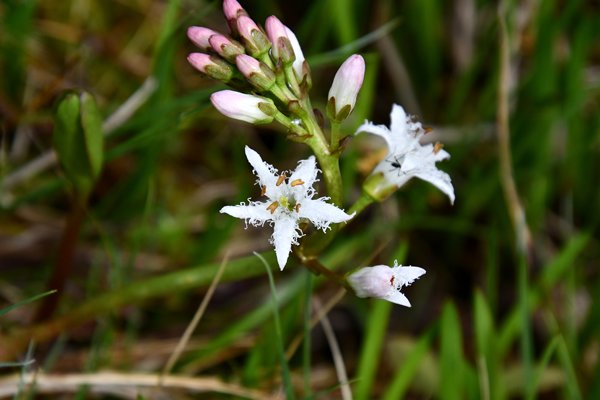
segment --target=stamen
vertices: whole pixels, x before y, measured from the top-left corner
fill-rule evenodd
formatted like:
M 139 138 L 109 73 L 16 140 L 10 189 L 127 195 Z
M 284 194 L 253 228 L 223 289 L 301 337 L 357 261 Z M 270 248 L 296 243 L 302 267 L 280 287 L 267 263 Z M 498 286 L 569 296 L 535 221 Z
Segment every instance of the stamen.
M 299 213 L 299 210 L 301 205 L 302 204 L 298 203 L 295 205 L 295 209 L 296 213 Z
M 276 201 L 275 201 L 269 205 L 266 209 L 270 211 L 272 215 L 273 214 L 279 206 L 279 203 Z
M 278 178 L 277 183 L 276 181 L 276 186 L 280 186 L 284 181 L 286 178 L 285 172 L 284 174 L 281 174 Z
M 444 146 L 442 143 L 438 142 L 436 142 L 433 149 L 433 153 L 436 154 L 440 152 Z
M 291 182 L 291 186 L 293 187 L 301 185 L 305 184 L 304 183 L 301 179 L 297 179 Z
M 433 128 L 431 127 L 423 127 L 424 133 L 427 134 L 433 131 Z
M 267 190 L 266 186 L 262 186 L 261 189 L 261 196 L 264 196 L 266 194 L 266 190 Z

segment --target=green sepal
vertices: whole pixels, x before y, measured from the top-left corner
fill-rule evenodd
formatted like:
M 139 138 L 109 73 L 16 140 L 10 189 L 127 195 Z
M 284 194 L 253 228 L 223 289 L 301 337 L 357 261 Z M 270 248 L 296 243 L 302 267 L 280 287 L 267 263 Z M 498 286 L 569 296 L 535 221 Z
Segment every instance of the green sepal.
M 363 190 L 375 200 L 381 202 L 388 198 L 391 195 L 398 190 L 397 186 L 387 180 L 383 173 L 372 173 L 366 180 L 363 184 Z

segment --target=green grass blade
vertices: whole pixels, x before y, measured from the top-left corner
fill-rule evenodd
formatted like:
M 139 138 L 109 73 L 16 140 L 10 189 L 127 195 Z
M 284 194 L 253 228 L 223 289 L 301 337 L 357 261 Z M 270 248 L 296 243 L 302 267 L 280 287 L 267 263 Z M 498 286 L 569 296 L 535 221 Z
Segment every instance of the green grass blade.
M 462 400 L 464 397 L 464 365 L 462 345 L 462 336 L 459 317 L 456 308 L 451 302 L 446 302 L 441 318 L 440 327 L 440 384 L 438 392 L 439 398 L 443 400 Z
M 0 316 L 1 316 L 21 306 L 31 303 L 56 292 L 56 290 L 51 290 L 46 292 L 27 298 L 2 309 L 0 309 Z
M 289 367 L 286 359 L 284 345 L 284 339 L 279 316 L 279 305 L 277 297 L 277 293 L 270 264 L 258 253 L 254 251 L 254 255 L 260 259 L 264 265 L 268 275 L 271 292 L 272 302 L 272 309 L 275 326 L 275 332 L 277 339 L 277 349 L 279 354 L 282 371 L 282 375 L 283 383 L 287 399 L 295 399 Z
M 410 386 L 412 380 L 415 376 L 424 358 L 430 349 L 433 333 L 432 329 L 419 339 L 402 364 L 397 370 L 392 379 L 391 382 L 381 400 L 393 400 L 402 399 Z

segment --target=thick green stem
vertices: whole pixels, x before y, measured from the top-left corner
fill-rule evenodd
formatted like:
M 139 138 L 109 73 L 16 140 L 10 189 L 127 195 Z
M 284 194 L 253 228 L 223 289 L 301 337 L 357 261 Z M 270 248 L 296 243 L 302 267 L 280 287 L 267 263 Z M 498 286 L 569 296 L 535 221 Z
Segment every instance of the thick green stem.
M 336 122 L 335 120 L 331 120 L 331 131 L 330 144 L 330 148 L 334 151 L 338 149 L 340 144 L 340 123 Z
M 323 173 L 324 179 L 327 186 L 327 191 L 329 196 L 334 204 L 338 205 L 342 205 L 342 181 L 339 166 L 338 154 L 331 151 L 326 139 L 321 128 L 317 122 L 309 99 L 307 97 L 302 103 L 304 112 L 301 118 L 306 128 L 311 135 L 311 137 L 305 141 L 310 146 L 318 160 Z

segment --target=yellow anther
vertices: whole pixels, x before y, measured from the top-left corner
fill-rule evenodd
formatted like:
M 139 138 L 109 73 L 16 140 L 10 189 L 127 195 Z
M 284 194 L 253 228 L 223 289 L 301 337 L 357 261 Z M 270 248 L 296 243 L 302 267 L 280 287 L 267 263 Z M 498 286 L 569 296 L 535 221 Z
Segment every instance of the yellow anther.
M 305 184 L 304 183 L 301 179 L 297 179 L 291 182 L 291 186 L 293 187 L 301 185 Z
M 285 174 L 281 174 L 278 178 L 277 183 L 276 181 L 276 186 L 280 186 L 284 181 L 286 179 L 286 175 Z
M 433 153 L 436 154 L 440 152 L 444 146 L 442 143 L 438 142 L 436 142 L 433 149 Z
M 261 196 L 264 196 L 266 194 L 266 190 L 267 190 L 266 186 L 262 186 L 261 189 Z
M 427 134 L 433 131 L 433 128 L 431 127 L 423 127 L 424 133 Z
M 295 209 L 296 213 L 299 213 L 300 207 L 301 206 L 300 203 L 298 203 L 295 205 Z
M 276 201 L 275 201 L 269 205 L 266 209 L 270 211 L 272 215 L 273 214 L 279 206 L 279 203 Z

